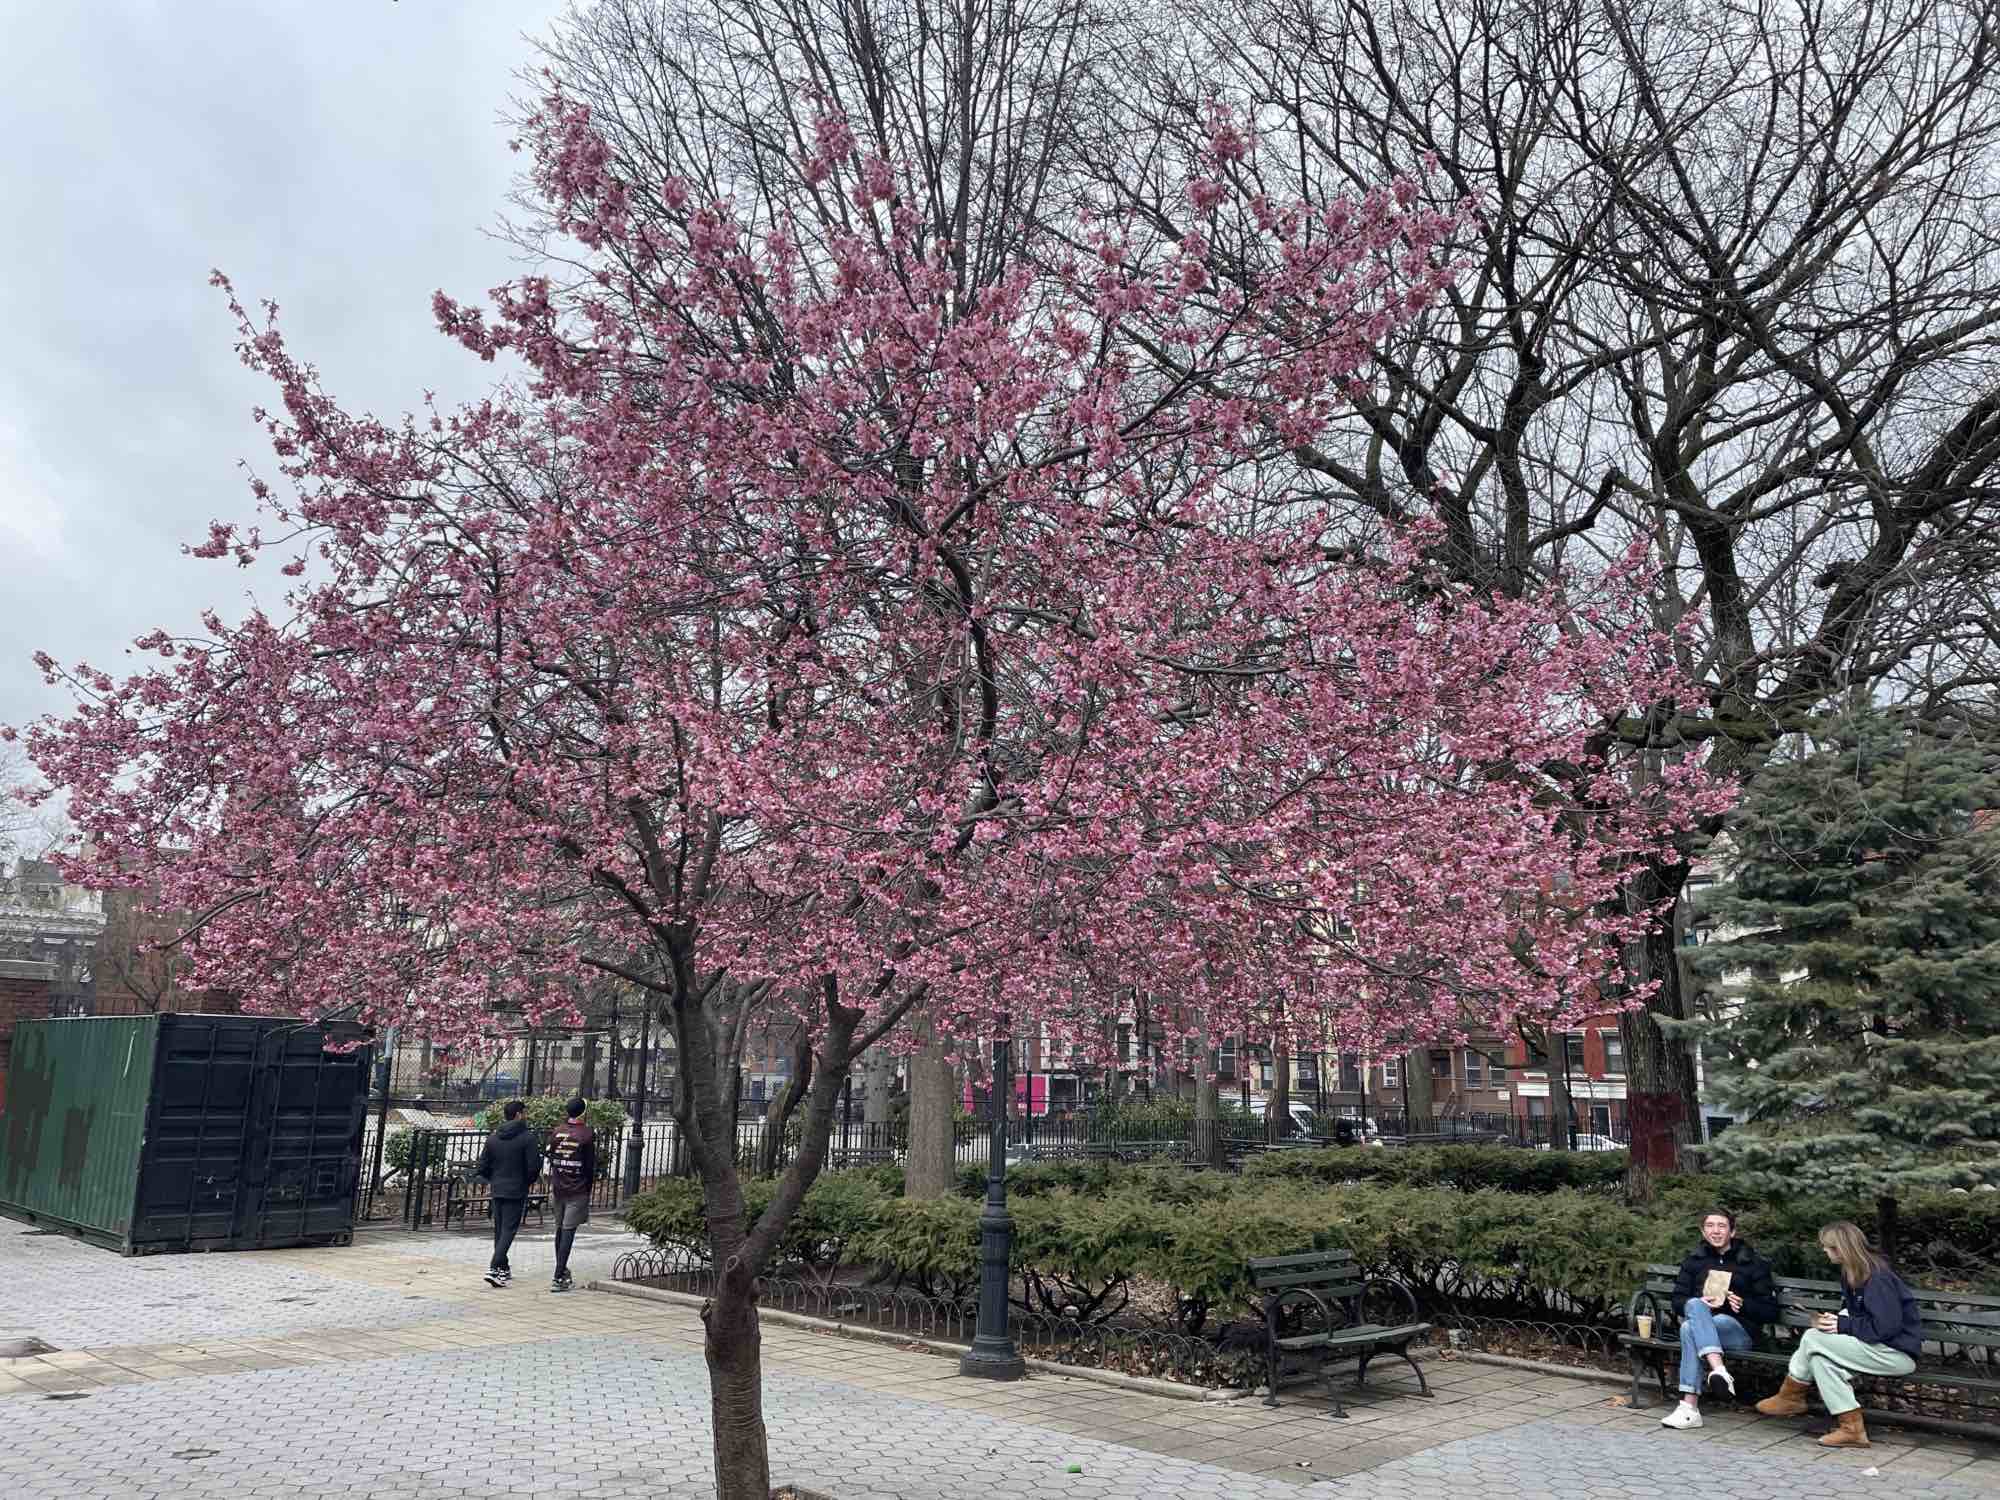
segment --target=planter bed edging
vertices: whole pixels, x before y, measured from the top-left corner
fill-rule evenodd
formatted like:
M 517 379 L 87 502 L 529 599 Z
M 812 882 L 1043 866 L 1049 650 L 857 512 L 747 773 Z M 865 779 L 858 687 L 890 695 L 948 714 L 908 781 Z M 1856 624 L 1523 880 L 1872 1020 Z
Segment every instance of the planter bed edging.
M 1258 1392 L 1240 1388 L 1206 1389 L 1153 1378 L 1027 1357 L 1023 1364 L 1035 1373 L 1087 1380 L 1178 1400 L 1220 1403 L 1246 1399 Z M 958 1358 L 967 1346 L 797 1313 L 759 1308 L 760 1320 L 904 1348 L 916 1347 L 936 1355 Z M 709 1300 L 701 1295 L 596 1279 L 586 1285 L 587 1290 L 697 1307 Z

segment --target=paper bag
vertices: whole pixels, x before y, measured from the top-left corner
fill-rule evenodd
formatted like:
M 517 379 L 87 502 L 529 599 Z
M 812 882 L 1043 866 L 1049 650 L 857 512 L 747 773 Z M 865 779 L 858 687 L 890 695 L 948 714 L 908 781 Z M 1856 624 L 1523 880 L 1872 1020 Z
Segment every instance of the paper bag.
M 1732 1279 L 1732 1272 L 1717 1269 L 1707 1273 L 1703 1287 L 1702 1296 L 1704 1300 L 1713 1301 L 1726 1298 L 1730 1294 Z

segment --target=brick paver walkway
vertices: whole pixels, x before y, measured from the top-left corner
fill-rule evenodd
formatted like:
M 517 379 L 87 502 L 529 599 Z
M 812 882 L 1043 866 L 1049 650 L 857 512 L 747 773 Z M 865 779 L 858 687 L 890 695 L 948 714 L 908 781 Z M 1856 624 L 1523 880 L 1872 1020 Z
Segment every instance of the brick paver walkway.
M 124 1260 L 0 1221 L 0 1338 L 40 1336 L 59 1352 L 0 1362 L 0 1494 L 11 1500 L 220 1500 L 259 1495 L 292 1500 L 454 1500 L 505 1493 L 623 1500 L 708 1494 L 707 1394 L 694 1308 L 632 1296 L 546 1293 L 547 1236 L 531 1235 L 516 1249 L 517 1286 L 494 1293 L 476 1278 L 486 1256 L 475 1236 L 369 1236 L 352 1249 Z M 1172 1496 L 1289 1500 L 1337 1494 L 1419 1500 L 1481 1496 L 1646 1497 L 1666 1495 L 1963 1500 L 2000 1494 L 2000 1449 L 1884 1431 L 1866 1454 L 1820 1451 L 1792 1426 L 1718 1411 L 1700 1433 L 1666 1433 L 1651 1413 L 1615 1409 L 1608 1386 L 1457 1361 L 1432 1361 L 1434 1402 L 1403 1395 L 1392 1374 L 1341 1423 L 1305 1392 L 1271 1411 L 1255 1401 L 1195 1404 L 1048 1374 L 1005 1386 L 959 1379 L 950 1360 L 770 1323 L 764 1336 L 774 1472 L 846 1500 L 1117 1500 Z M 579 1245 L 578 1274 L 601 1277 L 628 1239 L 600 1228 Z

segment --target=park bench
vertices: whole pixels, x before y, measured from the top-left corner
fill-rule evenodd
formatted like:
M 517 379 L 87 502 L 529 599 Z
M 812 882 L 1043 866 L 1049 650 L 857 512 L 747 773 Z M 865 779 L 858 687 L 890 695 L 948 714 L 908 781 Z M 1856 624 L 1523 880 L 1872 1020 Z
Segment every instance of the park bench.
M 463 1226 L 469 1227 L 471 1210 L 478 1208 L 481 1217 L 490 1217 L 492 1210 L 490 1184 L 469 1172 L 453 1173 L 448 1182 L 442 1226 L 449 1229 L 454 1212 L 459 1215 Z M 524 1211 L 535 1212 L 538 1228 L 545 1223 L 548 1198 L 546 1192 L 537 1190 L 529 1193 L 524 1201 Z
M 1418 1320 L 1418 1308 L 1412 1292 L 1395 1281 L 1363 1278 L 1351 1251 L 1332 1250 L 1249 1260 L 1246 1264 L 1252 1286 L 1264 1299 L 1264 1338 L 1268 1385 L 1265 1406 L 1277 1406 L 1277 1385 L 1287 1360 L 1311 1360 L 1319 1377 L 1325 1379 L 1336 1417 L 1347 1417 L 1329 1370 L 1334 1363 L 1356 1360 L 1356 1389 L 1363 1387 L 1369 1362 L 1379 1355 L 1392 1355 L 1406 1361 L 1416 1375 L 1422 1396 L 1431 1396 L 1425 1375 L 1409 1349 L 1432 1325 Z
M 1914 1386 L 1936 1391 L 1937 1404 L 1971 1409 L 1978 1413 L 1976 1421 L 1945 1420 L 1942 1425 L 1990 1435 L 2000 1434 L 2000 1297 L 1916 1288 L 1915 1297 L 1924 1328 L 1925 1345 L 1915 1371 L 1908 1376 L 1857 1375 L 1857 1381 L 1872 1388 L 1906 1393 Z M 1644 1284 L 1631 1297 L 1624 1340 L 1632 1371 L 1631 1404 L 1640 1406 L 1642 1381 L 1649 1368 L 1657 1378 L 1663 1397 L 1671 1397 L 1677 1380 L 1682 1309 L 1672 1296 L 1678 1267 L 1650 1263 Z M 1840 1310 L 1842 1290 L 1837 1282 L 1774 1277 L 1780 1317 L 1762 1341 L 1751 1350 L 1729 1352 L 1725 1358 L 1734 1373 L 1746 1367 L 1778 1375 L 1786 1369 L 1798 1337 L 1820 1313 Z M 1639 1338 L 1637 1318 L 1643 1314 L 1653 1317 L 1651 1339 Z M 1868 1407 L 1864 1398 L 1864 1411 L 1894 1421 L 1899 1413 Z
M 1079 1162 L 1113 1161 L 1131 1163 L 1154 1159 L 1156 1154 L 1177 1144 L 1136 1141 L 1125 1142 L 1080 1140 L 1033 1143 L 1024 1147 L 1024 1159 L 1030 1161 L 1056 1161 Z

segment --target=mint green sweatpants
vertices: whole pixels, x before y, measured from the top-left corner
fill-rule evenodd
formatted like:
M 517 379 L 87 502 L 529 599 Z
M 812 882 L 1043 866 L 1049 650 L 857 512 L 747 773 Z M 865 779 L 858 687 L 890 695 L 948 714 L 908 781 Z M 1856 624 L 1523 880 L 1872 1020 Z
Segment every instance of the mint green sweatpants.
M 1857 1408 L 1859 1403 L 1852 1390 L 1851 1374 L 1907 1375 L 1916 1368 L 1911 1356 L 1885 1345 L 1867 1343 L 1851 1335 L 1808 1330 L 1801 1336 L 1787 1370 L 1793 1379 L 1816 1385 L 1827 1413 L 1835 1415 Z

